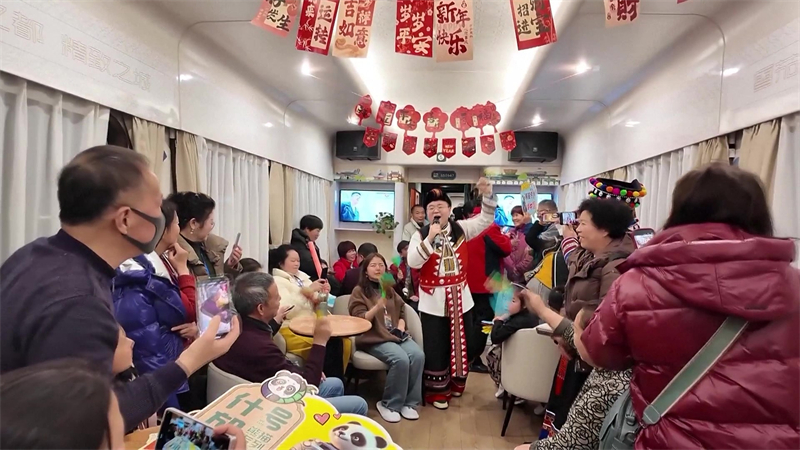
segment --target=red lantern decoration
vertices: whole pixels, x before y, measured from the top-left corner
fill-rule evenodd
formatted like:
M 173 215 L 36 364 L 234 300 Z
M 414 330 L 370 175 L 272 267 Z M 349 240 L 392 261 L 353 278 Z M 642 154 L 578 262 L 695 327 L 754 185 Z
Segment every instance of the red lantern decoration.
M 380 131 L 382 132 L 385 126 L 391 126 L 393 121 L 395 111 L 397 106 L 393 103 L 388 101 L 381 101 L 376 117 L 375 116 L 376 121 L 380 127 Z
M 372 99 L 370 95 L 363 95 L 359 101 L 354 110 L 356 116 L 359 119 L 358 124 L 361 125 L 363 120 L 369 118 L 372 113 L 371 104 L 372 106 Z
M 404 130 L 404 137 L 408 131 L 414 131 L 417 127 L 417 125 L 421 119 L 421 114 L 411 105 L 406 105 L 405 107 L 397 111 L 396 115 L 397 119 L 397 126 Z
M 461 142 L 462 148 L 462 154 L 468 158 L 476 154 L 476 137 L 468 137 L 466 138 L 462 138 Z
M 501 141 L 501 145 L 503 149 L 510 152 L 516 147 L 516 141 L 515 136 L 513 131 L 507 131 L 500 133 L 499 137 Z
M 382 148 L 387 152 L 393 151 L 396 147 L 397 140 L 398 136 L 396 133 L 388 132 L 384 132 L 382 139 Z
M 447 138 L 442 140 L 442 154 L 448 159 L 456 155 L 456 138 Z
M 495 150 L 495 139 L 493 134 L 488 135 L 484 135 L 480 136 L 481 150 L 484 153 L 488 155 L 492 154 Z
M 464 107 L 458 107 L 450 116 L 450 123 L 453 128 L 462 132 L 462 137 L 466 137 L 464 133 L 472 127 L 472 123 L 470 119 L 470 110 Z
M 403 146 L 403 152 L 409 155 L 415 153 L 417 144 L 417 136 L 404 135 Z
M 423 154 L 429 158 L 431 158 L 437 154 L 438 150 L 438 138 L 425 138 L 424 141 Z
M 426 131 L 432 133 L 431 137 L 435 138 L 437 133 L 443 131 L 447 123 L 448 118 L 448 114 L 444 112 L 438 107 L 434 107 L 428 112 L 424 114 L 423 118 Z
M 380 132 L 380 130 L 371 127 L 367 127 L 364 134 L 363 141 L 364 145 L 368 147 L 374 147 L 377 143 Z

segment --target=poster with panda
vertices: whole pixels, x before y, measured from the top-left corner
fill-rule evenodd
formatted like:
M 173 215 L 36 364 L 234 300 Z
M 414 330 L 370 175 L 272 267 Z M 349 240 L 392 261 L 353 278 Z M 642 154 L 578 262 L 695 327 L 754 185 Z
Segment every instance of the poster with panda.
M 367 417 L 350 414 L 341 414 L 325 399 L 317 395 L 318 389 L 298 374 L 283 370 L 261 384 L 242 384 L 232 388 L 196 415 L 198 419 L 212 426 L 217 426 L 229 423 L 240 427 L 245 434 L 248 449 L 263 450 L 279 449 L 304 450 L 403 450 L 393 442 L 388 432 L 378 423 Z

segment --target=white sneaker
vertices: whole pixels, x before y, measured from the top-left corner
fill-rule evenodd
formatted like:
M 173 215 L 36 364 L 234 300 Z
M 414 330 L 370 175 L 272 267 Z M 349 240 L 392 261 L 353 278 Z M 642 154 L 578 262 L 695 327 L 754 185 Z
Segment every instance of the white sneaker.
M 503 387 L 499 385 L 498 389 L 495 394 L 495 397 L 498 399 L 502 398 L 505 393 L 505 391 Z
M 433 406 L 437 409 L 441 410 L 445 410 L 449 408 L 449 403 L 446 401 L 435 401 L 434 403 L 433 401 Z
M 545 405 L 540 403 L 541 404 L 537 404 L 533 411 L 534 415 L 540 416 L 545 414 L 546 410 L 546 409 Z
M 383 406 L 382 402 L 377 402 L 377 409 L 383 420 L 389 423 L 397 423 L 401 421 L 401 414 L 395 411 L 390 410 L 384 406 Z
M 519 398 L 517 398 L 514 403 L 517 406 L 521 405 L 525 403 L 525 399 Z
M 404 406 L 401 410 L 400 415 L 404 418 L 408 420 L 418 420 L 419 418 L 419 413 L 413 408 L 406 406 Z

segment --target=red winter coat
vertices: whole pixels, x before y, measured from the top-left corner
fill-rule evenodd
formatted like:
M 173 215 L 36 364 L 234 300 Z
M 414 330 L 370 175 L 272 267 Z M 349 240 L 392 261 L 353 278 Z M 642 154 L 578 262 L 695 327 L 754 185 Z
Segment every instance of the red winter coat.
M 655 425 L 642 430 L 635 443 L 635 449 L 725 449 L 734 448 L 795 449 L 800 448 L 800 293 L 800 272 L 790 266 L 795 252 L 792 241 L 753 236 L 722 223 L 675 227 L 661 232 L 644 247 L 632 254 L 620 268 L 623 273 L 605 297 L 582 336 L 582 341 L 596 366 L 617 370 L 633 366 L 631 393 L 636 416 L 640 419 L 643 411 L 714 333 L 729 314 L 744 317 L 750 322 L 743 334 L 700 381 Z
M 492 223 L 489 227 L 477 236 L 467 241 L 467 249 L 469 256 L 467 267 L 467 279 L 470 292 L 474 294 L 486 294 L 491 292 L 485 286 L 487 279 L 494 272 L 503 272 L 502 260 L 511 253 L 511 241 L 509 237 L 503 234 L 501 229 L 496 223 Z

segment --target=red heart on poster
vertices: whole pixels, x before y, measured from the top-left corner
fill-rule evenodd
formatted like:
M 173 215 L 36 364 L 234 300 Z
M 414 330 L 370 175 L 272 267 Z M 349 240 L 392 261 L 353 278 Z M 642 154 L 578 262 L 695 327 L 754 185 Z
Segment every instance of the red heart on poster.
M 503 149 L 510 152 L 516 148 L 516 141 L 515 136 L 513 131 L 507 131 L 500 133 L 499 137 L 501 141 L 501 145 Z
M 333 415 L 334 420 L 335 419 L 338 420 L 342 417 L 341 413 L 337 413 Z
M 456 155 L 456 138 L 449 138 L 447 139 L 442 139 L 442 154 L 448 159 Z
M 403 146 L 403 152 L 409 155 L 413 154 L 416 150 L 417 140 L 417 136 L 404 135 Z
M 364 134 L 363 141 L 364 145 L 368 147 L 374 147 L 377 143 L 380 132 L 380 130 L 371 127 L 367 127 Z
M 488 155 L 492 154 L 495 150 L 495 140 L 494 135 L 482 135 L 480 138 L 482 152 Z
M 438 150 L 438 138 L 425 138 L 424 141 L 423 154 L 429 158 L 431 158 L 437 154 Z
M 406 105 L 405 107 L 397 111 L 396 115 L 397 119 L 397 126 L 405 131 L 412 131 L 416 129 L 417 125 L 421 118 L 421 114 L 411 105 Z
M 476 154 L 476 137 L 468 137 L 466 138 L 462 138 L 461 142 L 462 148 L 462 154 L 468 158 Z
M 436 133 L 444 130 L 448 119 L 448 114 L 444 112 L 438 107 L 434 107 L 428 112 L 424 114 L 423 119 L 426 131 L 432 133 L 432 137 L 435 138 Z
M 382 148 L 387 152 L 391 152 L 396 148 L 396 144 L 398 136 L 396 133 L 388 132 L 384 132 L 382 140 Z
M 324 413 L 322 414 L 315 414 L 313 419 L 321 425 L 324 425 L 328 422 L 330 418 L 330 414 L 328 413 Z

